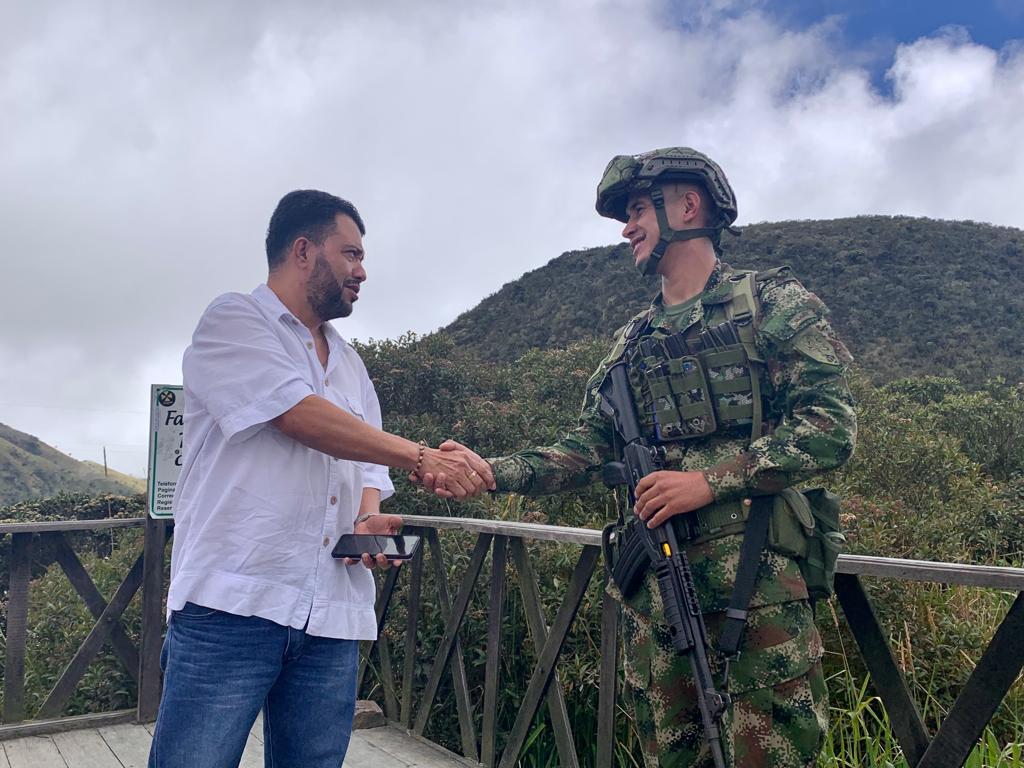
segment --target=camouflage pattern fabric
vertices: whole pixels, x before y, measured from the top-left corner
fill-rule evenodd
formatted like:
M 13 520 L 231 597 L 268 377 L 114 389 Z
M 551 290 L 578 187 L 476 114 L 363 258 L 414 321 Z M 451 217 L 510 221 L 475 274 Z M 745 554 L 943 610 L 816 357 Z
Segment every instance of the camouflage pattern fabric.
M 597 187 L 596 206 L 597 212 L 602 216 L 616 219 L 625 223 L 627 219 L 625 211 L 626 199 L 631 191 L 650 188 L 654 183 L 670 183 L 674 181 L 697 181 L 703 185 L 710 195 L 720 215 L 720 225 L 728 228 L 736 219 L 738 214 L 736 196 L 721 167 L 705 154 L 688 147 L 672 147 L 650 151 L 637 155 L 622 155 L 614 157 L 607 166 Z
M 729 665 L 729 692 L 734 703 L 722 722 L 723 745 L 729 764 L 741 768 L 814 765 L 827 727 L 827 696 L 820 663 L 822 647 L 809 604 L 804 599 L 765 605 L 763 594 L 756 607 L 751 608 L 741 656 Z M 667 627 L 659 623 L 663 611 L 654 575 L 648 574 L 647 583 L 632 600 L 622 602 L 622 630 L 625 650 L 625 674 L 647 767 L 713 766 L 704 737 L 689 658 L 675 653 Z M 710 643 L 716 643 L 725 613 L 716 612 L 705 615 Z M 784 561 L 789 559 L 766 551 L 761 564 L 761 583 L 773 568 L 765 560 Z M 716 681 L 722 678 L 722 658 L 717 654 L 709 655 Z M 799 579 L 799 574 L 789 574 L 785 580 Z M 622 601 L 613 584 L 608 589 Z
M 769 429 L 755 441 L 732 430 L 665 444 L 666 470 L 703 471 L 718 503 L 777 492 L 842 464 L 853 452 L 857 425 L 844 372 L 852 357 L 828 324 L 826 306 L 783 269 L 758 284 L 759 304 L 754 339 L 758 356 L 765 361 L 761 381 L 762 416 Z M 827 703 L 820 667 L 821 646 L 798 565 L 786 553 L 764 551 L 739 659 L 731 664 L 729 692 L 735 703 L 723 722 L 726 747 L 736 766 L 813 766 L 826 726 Z M 676 654 L 668 637 L 655 579 L 649 573 L 644 587 L 627 601 L 611 583 L 607 591 L 622 604 L 625 665 L 648 766 L 710 765 L 693 696 L 689 659 Z M 611 351 L 588 382 L 578 425 L 555 444 L 491 460 L 498 490 L 537 495 L 561 491 L 600 481 L 602 464 L 616 460 L 613 425 L 600 413 L 598 391 L 609 366 L 623 355 L 630 323 L 618 333 Z M 739 563 L 742 529 L 690 542 L 687 549 L 712 645 L 717 638 Z M 666 311 L 659 299 L 636 318 L 650 334 L 666 335 L 716 322 L 732 288 L 730 267 L 717 263 L 700 298 L 683 311 Z M 741 376 L 746 372 L 722 371 L 722 376 Z M 713 665 L 721 664 L 718 654 L 711 653 Z
M 766 379 L 763 383 L 764 418 L 775 430 L 754 442 L 741 436 L 723 439 L 715 434 L 698 442 L 669 443 L 666 447 L 666 469 L 704 471 L 718 501 L 734 500 L 747 495 L 773 493 L 842 464 L 851 455 L 857 432 L 852 400 L 844 374 L 852 357 L 830 327 L 824 303 L 795 280 L 783 274 L 760 285 L 761 306 L 755 338 L 758 352 L 766 363 Z M 598 390 L 608 369 L 623 353 L 625 326 L 619 333 L 611 352 L 588 381 L 578 425 L 554 445 L 521 451 L 507 457 L 492 459 L 498 490 L 532 494 L 554 493 L 601 481 L 601 466 L 618 458 L 614 455 L 613 426 L 600 412 Z M 698 302 L 682 315 L 665 312 L 658 299 L 642 315 L 653 330 L 668 334 L 702 323 L 729 291 L 730 267 L 718 264 Z

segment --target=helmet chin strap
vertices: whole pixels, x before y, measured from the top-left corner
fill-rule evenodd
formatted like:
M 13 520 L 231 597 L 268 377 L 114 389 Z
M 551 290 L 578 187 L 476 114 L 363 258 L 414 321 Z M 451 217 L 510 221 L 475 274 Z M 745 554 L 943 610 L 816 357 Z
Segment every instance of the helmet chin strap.
M 675 230 L 669 226 L 663 193 L 661 187 L 654 187 L 649 193 L 656 212 L 660 233 L 659 239 L 647 260 L 638 267 L 642 275 L 647 276 L 654 275 L 669 245 L 674 242 L 679 242 L 704 237 L 708 237 L 716 247 L 721 230 L 717 228 L 710 228 L 706 227 L 681 230 Z

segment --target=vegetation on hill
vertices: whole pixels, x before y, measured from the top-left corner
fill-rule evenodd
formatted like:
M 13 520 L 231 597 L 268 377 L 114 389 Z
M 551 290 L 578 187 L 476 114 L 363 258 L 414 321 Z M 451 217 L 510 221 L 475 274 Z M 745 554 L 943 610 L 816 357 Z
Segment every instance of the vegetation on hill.
M 741 238 L 723 237 L 724 260 L 738 268 L 765 269 L 787 263 L 799 278 L 831 307 L 833 323 L 873 382 L 924 375 L 952 376 L 975 385 L 996 374 L 1015 381 L 1024 378 L 1024 231 L 970 222 L 956 222 L 904 217 L 868 216 L 824 221 L 794 221 L 744 226 Z M 505 286 L 442 330 L 460 345 L 489 360 L 510 361 L 532 349 L 559 348 L 577 340 L 606 339 L 657 294 L 657 280 L 637 276 L 625 244 L 567 253 Z
M 129 495 L 143 491 L 142 481 L 115 472 L 106 477 L 102 467 L 95 463 L 78 461 L 50 446 L 33 436 L 0 423 L 0 505 L 7 505 L 29 499 L 49 497 L 61 492 L 82 492 L 90 494 L 112 493 Z

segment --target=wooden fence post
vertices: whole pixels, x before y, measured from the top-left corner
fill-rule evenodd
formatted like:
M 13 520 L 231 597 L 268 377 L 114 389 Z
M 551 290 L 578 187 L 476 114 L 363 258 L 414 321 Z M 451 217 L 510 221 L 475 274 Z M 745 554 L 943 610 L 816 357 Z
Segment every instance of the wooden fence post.
M 163 587 L 164 553 L 168 529 L 168 521 L 161 519 L 150 518 L 146 520 L 144 546 L 142 617 L 142 635 L 140 653 L 139 688 L 137 722 L 151 722 L 156 719 L 162 687 L 162 675 L 160 667 L 160 656 L 163 639 L 164 616 L 163 605 Z
M 29 585 L 31 577 L 32 533 L 14 533 L 11 537 L 10 567 L 11 571 L 7 613 L 6 660 L 4 673 L 4 701 L 3 722 L 16 724 L 25 718 L 24 693 L 24 671 Z

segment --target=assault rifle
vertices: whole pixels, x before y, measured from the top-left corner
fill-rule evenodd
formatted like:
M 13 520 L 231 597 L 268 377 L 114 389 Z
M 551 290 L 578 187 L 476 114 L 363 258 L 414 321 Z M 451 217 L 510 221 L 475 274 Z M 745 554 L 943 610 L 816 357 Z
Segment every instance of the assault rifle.
M 705 736 L 716 768 L 726 768 L 719 724 L 731 701 L 727 693 L 716 691 L 708 659 L 708 640 L 689 562 L 683 550 L 678 544 L 673 526 L 663 524 L 651 530 L 641 521 L 633 527 L 642 540 L 655 570 L 666 619 L 675 650 L 680 654 L 689 654 Z M 605 479 L 613 484 L 628 484 L 631 503 L 635 503 L 635 490 L 641 478 L 661 468 L 661 454 L 642 435 L 624 360 L 612 365 L 601 389 L 603 412 L 612 419 L 623 444 L 623 460 L 606 466 Z

